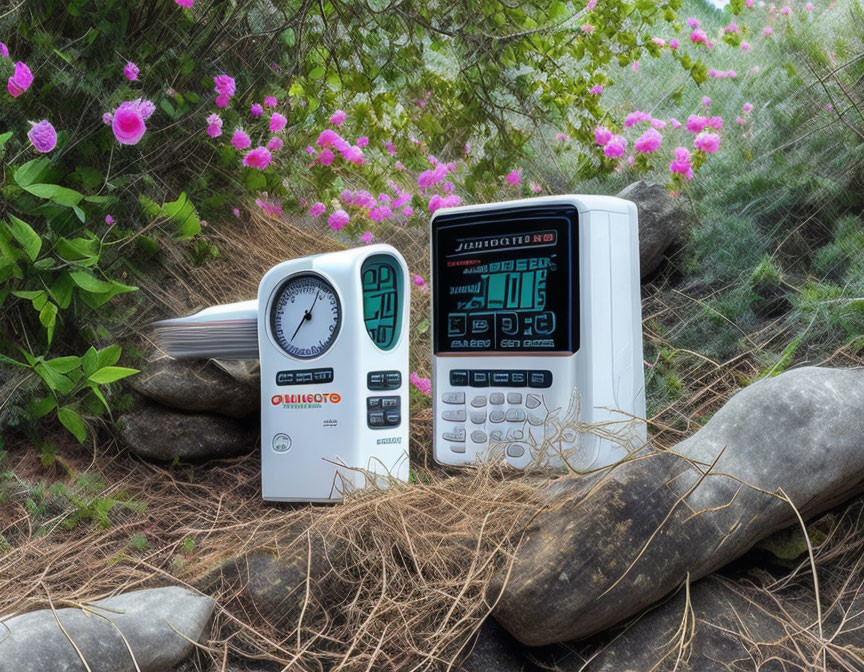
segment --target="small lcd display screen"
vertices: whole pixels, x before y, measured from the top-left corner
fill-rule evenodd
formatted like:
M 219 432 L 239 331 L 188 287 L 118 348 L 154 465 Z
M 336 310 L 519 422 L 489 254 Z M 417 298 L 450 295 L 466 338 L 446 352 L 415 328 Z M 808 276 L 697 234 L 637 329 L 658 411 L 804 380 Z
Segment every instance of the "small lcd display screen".
M 433 259 L 434 353 L 474 353 L 575 352 L 579 348 L 578 253 L 578 210 L 573 206 L 560 205 L 443 215 L 434 220 L 432 234 Z
M 361 272 L 363 303 L 363 317 L 367 332 L 376 346 L 383 350 L 389 350 L 396 346 L 401 327 L 401 307 L 400 298 L 404 289 L 401 268 L 392 256 L 384 254 L 370 256 L 362 265 Z

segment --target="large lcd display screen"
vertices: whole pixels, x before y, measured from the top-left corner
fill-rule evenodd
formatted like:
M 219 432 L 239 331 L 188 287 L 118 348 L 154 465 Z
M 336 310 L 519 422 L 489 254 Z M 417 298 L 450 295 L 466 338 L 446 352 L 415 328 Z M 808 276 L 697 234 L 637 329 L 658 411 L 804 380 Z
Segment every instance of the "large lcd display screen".
M 433 256 L 433 305 L 435 318 L 434 353 L 468 353 L 489 352 L 502 353 L 575 352 L 579 346 L 578 235 L 578 212 L 575 206 L 530 207 L 439 216 L 433 222 L 432 238 Z

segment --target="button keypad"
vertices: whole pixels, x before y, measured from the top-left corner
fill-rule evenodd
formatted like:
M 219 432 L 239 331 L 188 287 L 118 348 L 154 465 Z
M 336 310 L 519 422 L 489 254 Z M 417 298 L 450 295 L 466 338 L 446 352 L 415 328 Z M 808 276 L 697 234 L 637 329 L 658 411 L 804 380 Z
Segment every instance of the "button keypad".
M 440 398 L 439 418 L 442 422 L 439 436 L 452 453 L 480 455 L 492 445 L 500 444 L 507 458 L 517 460 L 529 454 L 531 443 L 542 439 L 542 427 L 546 421 L 546 410 L 542 393 L 531 390 L 552 386 L 552 373 L 544 370 L 511 370 L 461 369 L 449 371 L 450 388 L 462 388 L 462 390 L 442 392 Z M 523 391 L 512 388 L 528 388 Z
M 319 368 L 316 369 L 281 371 L 276 373 L 276 386 L 311 384 L 325 384 L 333 382 L 334 378 L 334 373 L 332 368 Z
M 397 427 L 401 424 L 401 400 L 399 396 L 371 396 L 367 398 L 367 424 L 369 428 L 376 429 L 385 429 Z
M 402 377 L 400 371 L 372 371 L 367 374 L 367 389 L 374 391 L 395 390 L 402 386 Z

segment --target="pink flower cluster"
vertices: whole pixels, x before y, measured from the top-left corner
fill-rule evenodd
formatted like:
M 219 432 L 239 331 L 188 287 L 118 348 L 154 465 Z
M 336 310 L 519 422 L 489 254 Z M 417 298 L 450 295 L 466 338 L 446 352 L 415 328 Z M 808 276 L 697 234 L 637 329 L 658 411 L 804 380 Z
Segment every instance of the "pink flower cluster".
M 34 77 L 29 67 L 24 63 L 19 61 L 15 63 L 13 75 L 8 78 L 7 85 L 7 90 L 12 97 L 16 98 L 28 90 L 34 79 Z
M 226 74 L 222 74 L 214 77 L 214 90 L 217 94 L 215 103 L 218 108 L 225 108 L 229 104 L 231 97 L 236 93 L 236 84 L 233 78 Z
M 412 371 L 409 377 L 410 383 L 423 394 L 428 396 L 431 395 L 431 380 L 426 377 L 421 377 L 416 371 Z
M 133 101 L 122 102 L 113 112 L 103 114 L 103 120 L 106 124 L 110 124 L 115 137 L 120 144 L 129 145 L 134 145 L 138 143 L 146 131 L 146 122 L 155 111 L 155 105 L 149 100 L 140 98 Z
M 343 159 L 347 162 L 352 164 L 359 165 L 363 163 L 365 159 L 363 151 L 359 145 L 353 145 L 331 129 L 325 129 L 320 133 L 315 145 L 322 148 L 315 161 L 325 166 L 330 166 L 335 159 L 334 149 L 339 152 Z
M 737 78 L 737 72 L 734 70 L 721 71 L 712 68 L 708 72 L 708 76 L 715 79 L 732 79 Z

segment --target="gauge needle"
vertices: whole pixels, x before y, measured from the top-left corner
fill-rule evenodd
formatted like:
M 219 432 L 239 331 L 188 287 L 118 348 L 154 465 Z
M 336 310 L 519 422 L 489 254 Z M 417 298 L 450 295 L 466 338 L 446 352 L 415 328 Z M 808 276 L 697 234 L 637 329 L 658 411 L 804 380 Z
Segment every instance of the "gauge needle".
M 299 324 L 297 328 L 291 338 L 291 342 L 299 331 L 305 322 L 311 320 L 312 312 L 317 301 L 319 294 L 317 291 L 316 295 L 312 305 L 308 310 L 304 311 L 304 315 Z

